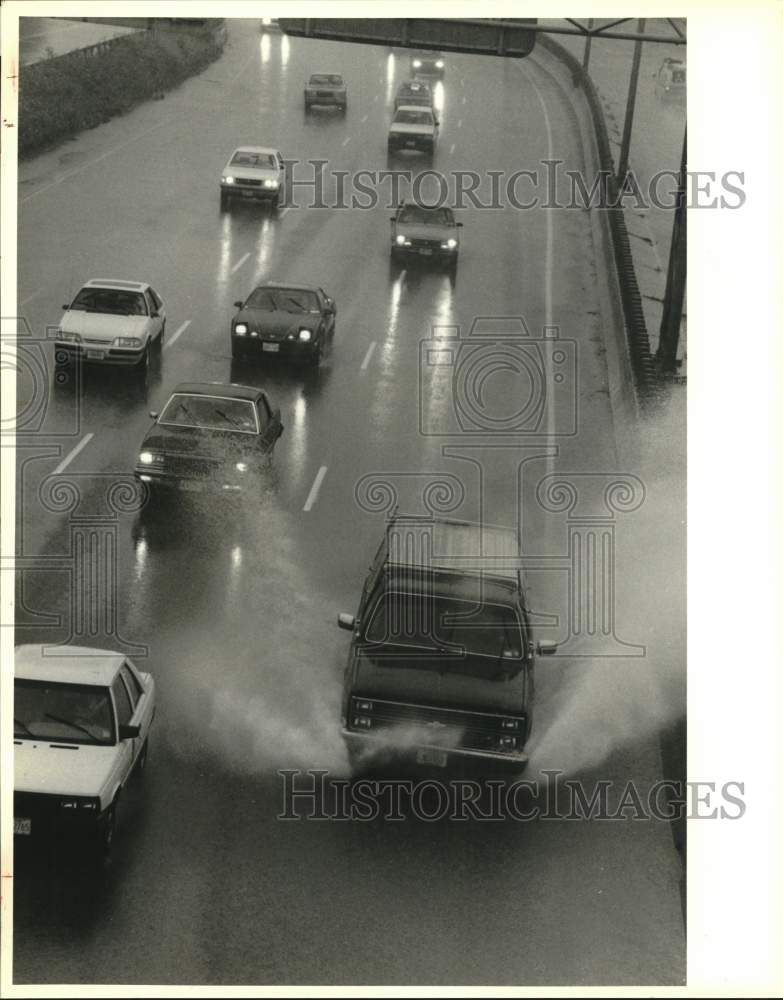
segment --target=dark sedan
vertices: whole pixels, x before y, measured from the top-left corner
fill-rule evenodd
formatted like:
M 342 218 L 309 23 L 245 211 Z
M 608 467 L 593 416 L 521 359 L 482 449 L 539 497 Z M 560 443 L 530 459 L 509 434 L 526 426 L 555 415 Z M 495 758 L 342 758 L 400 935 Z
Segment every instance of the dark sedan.
M 283 430 L 279 409 L 274 408 L 263 390 L 242 385 L 213 383 L 182 383 L 175 388 L 161 413 L 150 413 L 156 422 L 146 435 L 139 450 L 134 475 L 156 494 L 160 490 L 197 491 L 213 490 L 225 493 L 239 493 L 257 487 L 270 458 L 275 444 Z
M 336 306 L 334 300 L 320 288 L 301 285 L 262 284 L 255 288 L 246 300 L 234 303 L 239 310 L 233 318 L 231 326 L 232 357 L 238 358 L 265 354 L 269 356 L 281 355 L 318 366 L 325 346 L 334 333 Z

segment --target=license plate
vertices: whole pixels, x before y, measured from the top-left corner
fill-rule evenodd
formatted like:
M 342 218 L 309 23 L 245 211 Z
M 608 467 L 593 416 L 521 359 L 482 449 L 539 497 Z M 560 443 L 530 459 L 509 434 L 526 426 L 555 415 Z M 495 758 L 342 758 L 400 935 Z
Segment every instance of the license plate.
M 414 148 L 416 144 L 415 140 L 409 140 L 405 142 L 405 146 L 409 148 Z
M 27 818 L 20 818 L 14 817 L 13 826 L 13 831 L 15 835 L 31 835 L 31 819 Z
M 94 359 L 99 360 L 104 358 L 104 352 L 100 350 L 87 350 L 87 359 Z
M 180 489 L 186 492 L 200 492 L 203 486 L 198 481 L 190 480 L 184 480 L 179 483 Z
M 262 350 L 270 352 L 279 352 L 279 343 L 262 342 Z
M 418 749 L 416 759 L 418 764 L 438 766 L 439 767 L 445 767 L 447 763 L 447 752 L 433 749 Z
M 431 256 L 433 252 L 432 249 L 428 248 L 419 248 L 419 254 L 427 256 Z

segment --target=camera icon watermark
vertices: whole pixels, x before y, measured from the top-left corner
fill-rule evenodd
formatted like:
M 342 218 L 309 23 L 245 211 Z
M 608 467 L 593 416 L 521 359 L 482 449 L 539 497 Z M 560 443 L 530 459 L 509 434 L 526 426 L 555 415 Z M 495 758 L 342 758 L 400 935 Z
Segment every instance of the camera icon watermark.
M 524 318 L 519 316 L 477 317 L 465 335 L 459 326 L 434 326 L 431 337 L 420 343 L 419 364 L 419 431 L 424 436 L 459 436 L 570 437 L 577 433 L 578 407 L 578 346 L 576 341 L 561 337 L 558 326 L 544 327 L 540 336 L 534 336 Z

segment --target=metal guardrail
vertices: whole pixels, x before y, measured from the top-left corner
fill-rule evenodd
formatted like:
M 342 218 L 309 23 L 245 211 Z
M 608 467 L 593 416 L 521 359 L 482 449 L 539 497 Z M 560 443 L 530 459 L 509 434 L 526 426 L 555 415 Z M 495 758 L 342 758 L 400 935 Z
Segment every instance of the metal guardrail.
M 547 35 L 541 33 L 538 42 L 568 66 L 575 86 L 581 86 L 588 100 L 597 141 L 601 169 L 607 172 L 607 204 L 618 206 L 600 209 L 607 212 L 610 226 L 616 268 L 621 296 L 631 368 L 640 405 L 647 410 L 658 398 L 662 381 L 650 349 L 650 343 L 623 208 L 618 205 L 619 187 L 606 124 L 597 91 L 590 76 L 584 70 L 577 58 Z

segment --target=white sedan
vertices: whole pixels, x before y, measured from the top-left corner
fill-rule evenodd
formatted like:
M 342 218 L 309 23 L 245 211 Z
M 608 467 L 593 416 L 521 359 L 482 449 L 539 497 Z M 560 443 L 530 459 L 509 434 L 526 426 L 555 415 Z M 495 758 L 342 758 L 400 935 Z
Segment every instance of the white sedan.
M 220 204 L 222 210 L 228 209 L 231 199 L 235 197 L 265 200 L 269 201 L 275 208 L 278 204 L 284 186 L 285 168 L 281 152 L 272 148 L 253 146 L 246 146 L 235 149 L 222 171 L 220 185 Z
M 148 367 L 153 346 L 161 344 L 165 332 L 166 314 L 164 304 L 155 290 L 145 282 L 109 279 L 92 279 L 82 287 L 71 303 L 63 306 L 64 310 L 55 339 L 55 354 L 58 364 L 68 363 L 80 359 L 86 362 L 130 366 L 145 372 Z
M 146 764 L 150 729 L 155 712 L 155 683 L 150 674 L 139 670 L 128 658 L 117 652 L 84 647 L 23 645 L 15 650 L 14 741 L 14 834 L 20 837 L 72 833 L 93 843 L 102 855 L 107 855 L 114 835 L 117 804 L 132 771 L 142 772 Z

